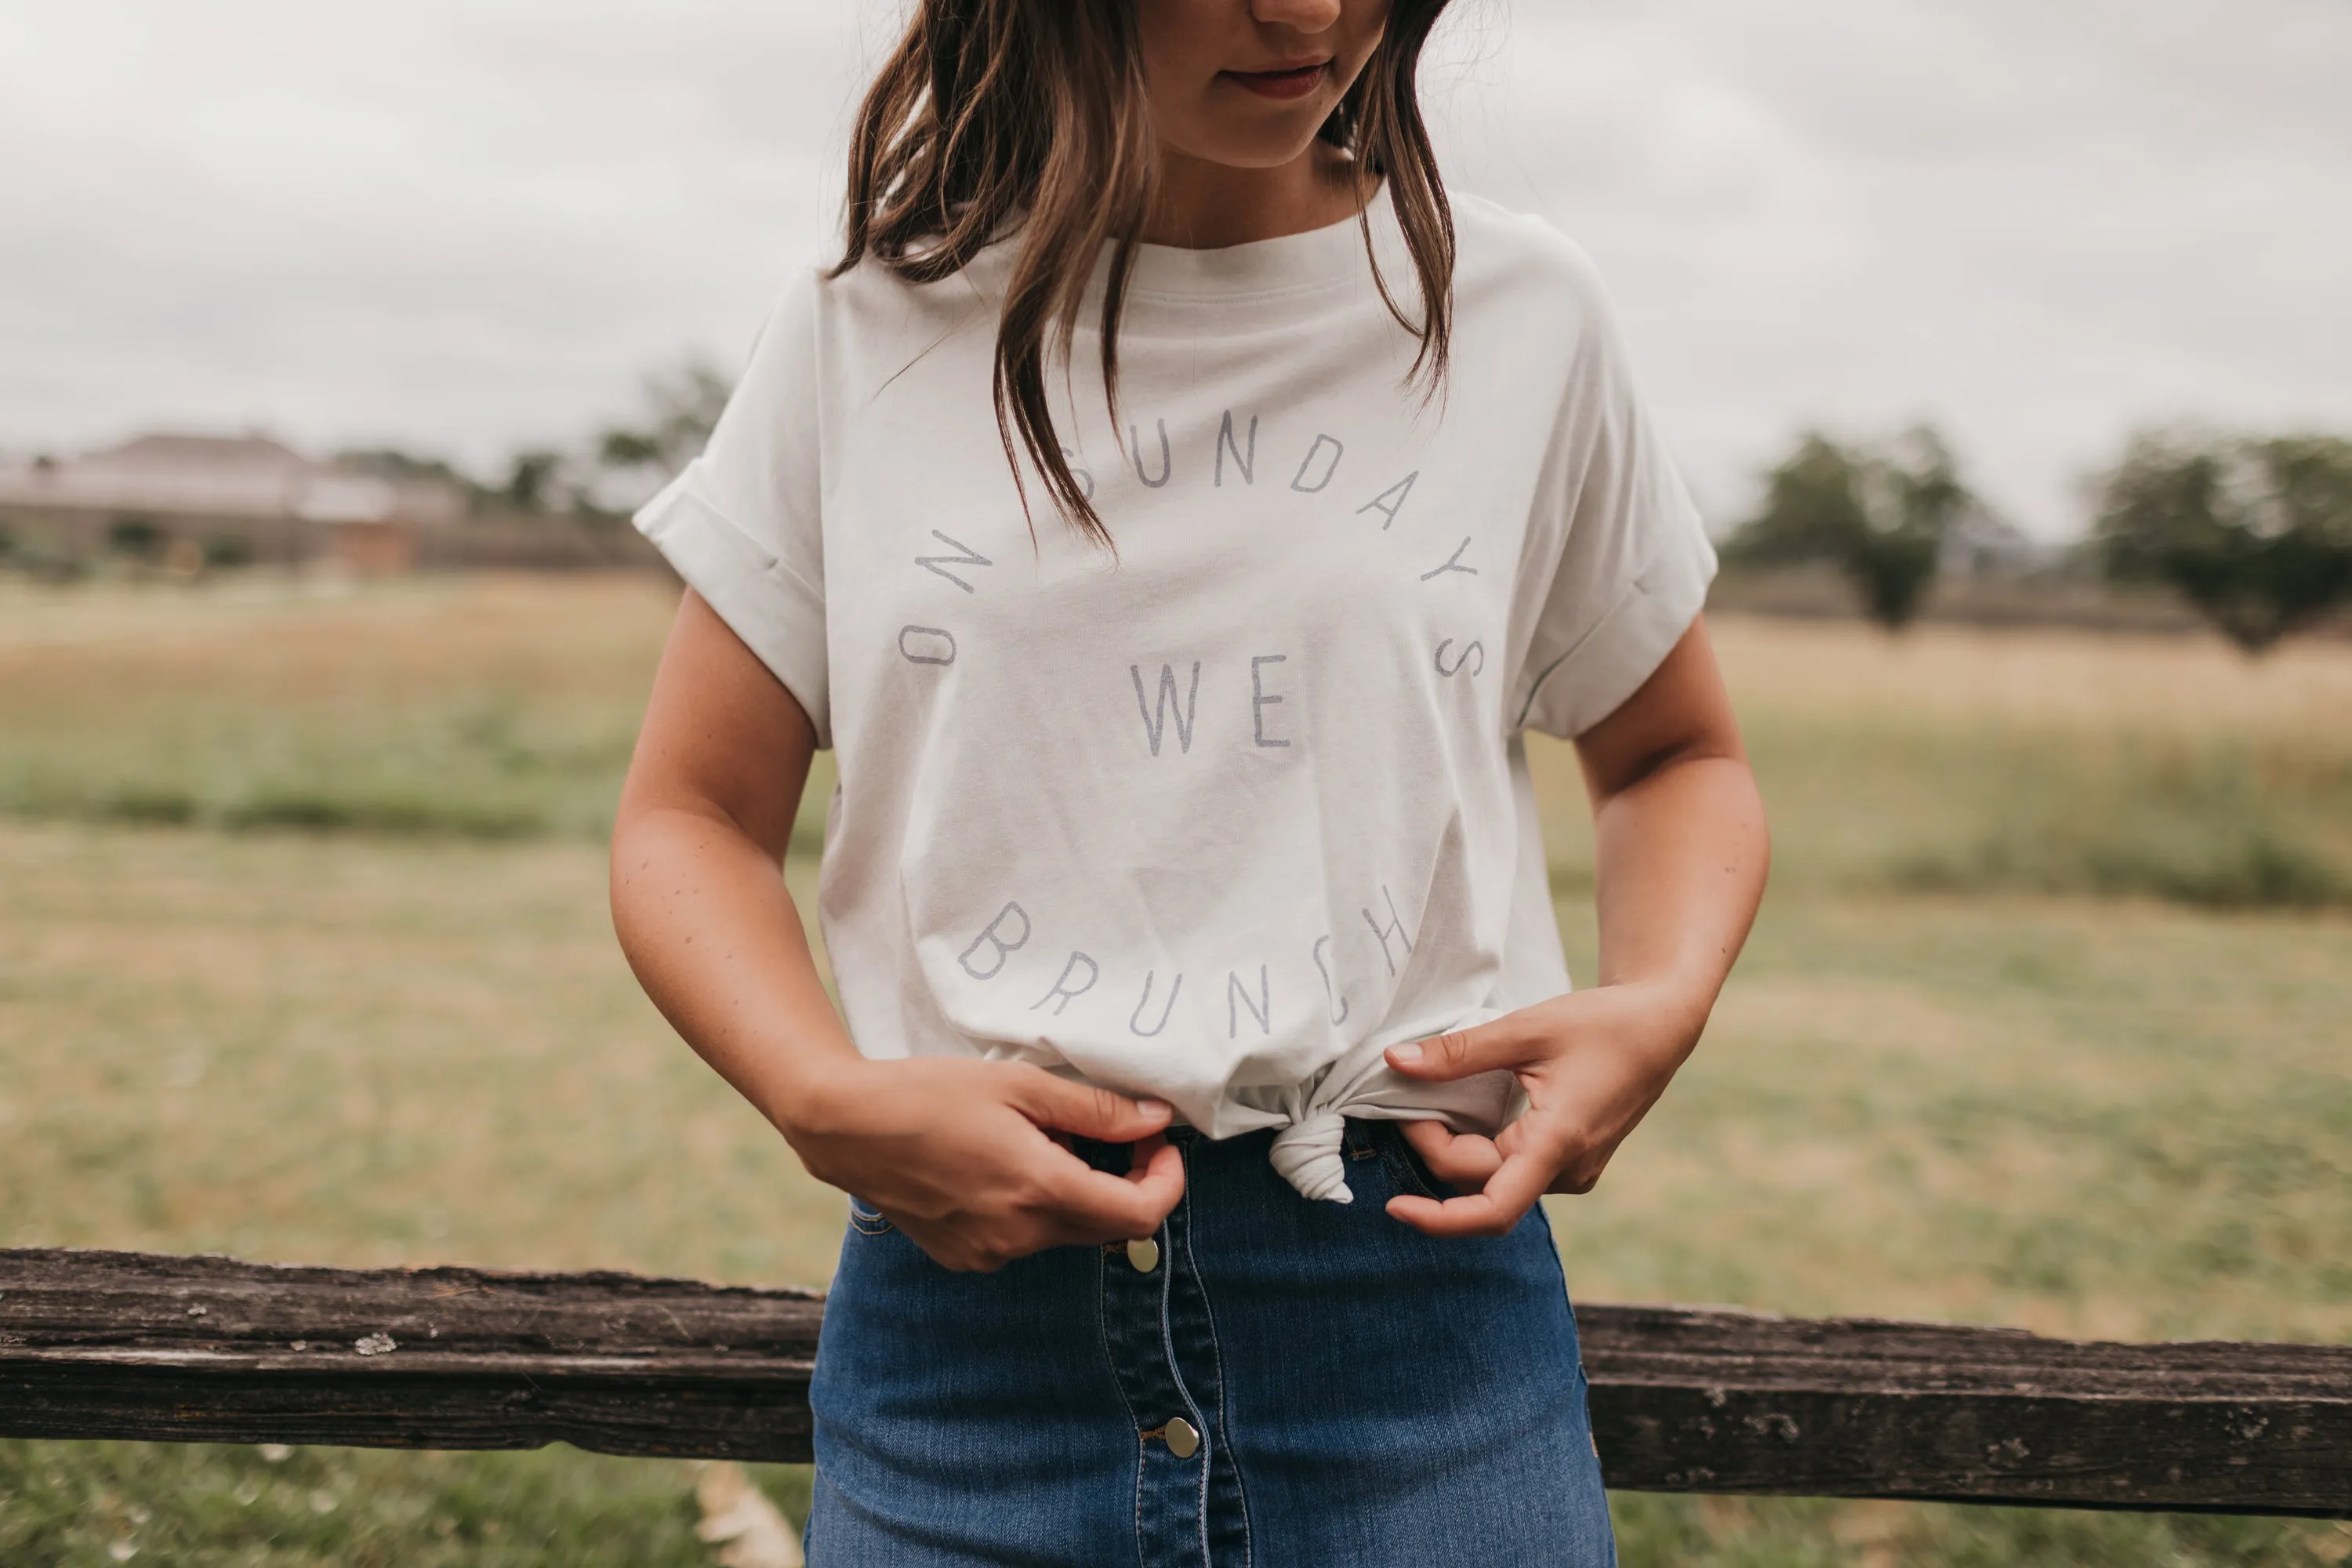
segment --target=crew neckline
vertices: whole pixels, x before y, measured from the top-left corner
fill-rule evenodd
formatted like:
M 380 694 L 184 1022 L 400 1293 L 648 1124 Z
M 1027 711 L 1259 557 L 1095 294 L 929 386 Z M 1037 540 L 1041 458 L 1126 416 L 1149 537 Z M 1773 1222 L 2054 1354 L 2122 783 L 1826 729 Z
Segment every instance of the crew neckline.
M 1201 248 L 1148 243 L 1138 245 L 1129 287 L 1129 295 L 1168 299 L 1227 299 L 1315 288 L 1360 279 L 1369 273 L 1360 223 L 1369 218 L 1373 242 L 1384 268 L 1403 252 L 1402 237 L 1384 183 L 1360 213 L 1310 230 L 1225 247 Z

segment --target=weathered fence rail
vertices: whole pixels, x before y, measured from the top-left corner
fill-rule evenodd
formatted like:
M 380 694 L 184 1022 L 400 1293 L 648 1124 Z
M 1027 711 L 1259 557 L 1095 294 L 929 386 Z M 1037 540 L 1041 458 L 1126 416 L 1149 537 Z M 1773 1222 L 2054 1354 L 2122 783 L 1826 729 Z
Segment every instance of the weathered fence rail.
M 608 1274 L 527 1275 L 447 1268 L 351 1271 L 126 1253 L 0 1249 L 0 1436 L 461 1448 L 527 1448 L 558 1441 L 614 1454 L 804 1460 L 809 1457 L 808 1382 L 824 1307 L 821 1296 Z M 2021 1331 L 1859 1320 L 1809 1321 L 1675 1308 L 1593 1305 L 1579 1312 L 1596 1432 L 1610 1483 L 1629 1489 L 1916 1499 L 2140 1510 L 2352 1515 L 2352 1347 L 2221 1343 L 2123 1344 L 2053 1341 Z

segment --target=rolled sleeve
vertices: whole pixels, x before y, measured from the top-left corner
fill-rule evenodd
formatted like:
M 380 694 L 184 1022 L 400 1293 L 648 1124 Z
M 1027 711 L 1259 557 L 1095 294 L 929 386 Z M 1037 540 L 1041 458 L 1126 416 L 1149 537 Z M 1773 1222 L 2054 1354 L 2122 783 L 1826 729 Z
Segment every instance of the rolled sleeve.
M 825 610 L 823 594 L 696 490 L 697 468 L 691 468 L 636 513 L 635 523 L 685 580 L 790 691 L 810 719 L 821 749 L 832 746 Z
M 1681 524 L 1665 530 L 1658 548 L 1595 626 L 1547 668 L 1537 672 L 1521 725 L 1564 738 L 1579 736 L 1616 710 L 1653 675 L 1702 612 L 1717 559 L 1694 510 Z
M 754 342 L 747 363 L 701 455 L 635 514 L 634 521 L 687 582 L 790 691 L 809 717 L 821 747 L 832 746 L 824 515 L 824 370 L 819 352 L 820 279 L 805 268 L 793 274 Z

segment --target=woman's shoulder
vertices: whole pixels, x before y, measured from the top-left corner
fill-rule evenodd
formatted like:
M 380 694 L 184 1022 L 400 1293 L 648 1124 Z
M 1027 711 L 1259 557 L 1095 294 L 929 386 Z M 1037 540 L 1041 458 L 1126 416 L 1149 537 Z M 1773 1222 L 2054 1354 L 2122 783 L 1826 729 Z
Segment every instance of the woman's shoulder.
M 1473 193 L 1448 192 L 1455 228 L 1457 289 L 1465 283 L 1527 287 L 1556 294 L 1564 291 L 1589 304 L 1601 305 L 1606 297 L 1599 269 L 1581 246 L 1540 215 L 1514 210 L 1488 197 Z
M 1516 362 L 1537 344 L 1555 347 L 1581 370 L 1622 373 L 1623 345 L 1612 296 L 1597 264 L 1580 245 L 1541 215 L 1517 212 L 1481 195 L 1452 195 L 1457 246 L 1454 289 L 1457 333 L 1466 342 L 1475 336 Z
M 961 269 L 932 281 L 916 279 L 871 253 L 843 268 L 837 249 L 833 255 L 810 255 L 783 269 L 771 303 L 764 336 L 783 325 L 790 339 L 836 344 L 896 344 L 900 339 L 932 343 L 955 335 L 961 328 L 993 321 L 997 261 L 993 251 L 984 251 Z

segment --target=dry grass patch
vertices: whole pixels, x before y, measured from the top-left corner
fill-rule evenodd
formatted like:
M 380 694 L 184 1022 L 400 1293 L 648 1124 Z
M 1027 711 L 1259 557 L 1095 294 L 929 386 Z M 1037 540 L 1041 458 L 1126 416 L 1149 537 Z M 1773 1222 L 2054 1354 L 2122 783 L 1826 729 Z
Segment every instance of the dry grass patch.
M 233 839 L 179 832 L 0 827 L 0 875 L 14 895 L 0 918 L 0 1235 L 19 1243 L 124 1246 L 356 1264 L 458 1259 L 515 1267 L 624 1266 L 733 1279 L 823 1281 L 840 1225 L 838 1196 L 808 1182 L 771 1130 L 681 1047 L 635 988 L 613 943 L 604 910 L 601 854 L 588 846 L 552 844 L 483 849 L 451 844 L 269 837 Z
M 1778 886 L 2147 897 L 2230 908 L 2352 905 L 2352 644 L 2294 644 L 2267 661 L 2250 661 L 2216 641 L 1924 626 L 1892 639 L 1854 625 L 1767 622 L 1730 616 L 1716 625 L 1717 639 L 1774 823 Z M 1590 886 L 1591 851 L 1573 758 L 1566 747 L 1538 739 L 1531 747 L 1562 888 Z
M 565 843 L 507 846 L 0 826 L 0 873 L 16 895 L 0 917 L 1 1233 L 24 1243 L 111 1244 L 347 1263 L 439 1259 L 509 1266 L 616 1266 L 730 1279 L 823 1281 L 839 1233 L 839 1198 L 806 1181 L 774 1134 L 690 1057 L 640 996 L 608 933 L 598 850 Z M 2024 1322 L 2055 1331 L 2341 1338 L 2352 1329 L 2352 1153 L 2340 1134 L 2352 1114 L 2340 1020 L 2352 1012 L 2352 921 L 2205 915 L 2171 907 L 1798 895 L 1775 900 L 1697 1058 L 1592 1198 L 1558 1202 L 1572 1280 L 1580 1295 Z M 1589 973 L 1590 916 L 1564 905 L 1580 972 Z
M 1907 726 L 1925 724 L 2131 731 L 2305 743 L 2327 728 L 2326 716 L 2352 711 L 2352 646 L 2339 641 L 2291 641 L 2261 661 L 2248 658 L 2220 638 L 1924 625 L 1892 637 L 1853 623 L 1780 621 L 1727 616 L 1715 621 L 1715 641 L 1740 708 L 1762 715 Z
M 2352 1009 L 2352 919 L 2208 915 L 2159 905 L 1792 895 L 1773 901 L 1696 1057 L 1591 1198 L 1555 1200 L 1572 1284 L 1587 1296 L 1727 1301 L 1803 1313 L 1861 1312 L 2023 1324 L 2051 1332 L 2129 1337 L 2352 1338 L 2352 1095 L 2342 1021 Z M 1564 906 L 1572 948 L 1589 973 L 1590 915 Z
M 600 835 L 605 828 L 677 593 L 650 579 L 415 579 L 329 597 L 243 588 L 53 591 L 0 638 L 0 811 L 32 817 L 257 827 L 352 828 L 505 837 Z

